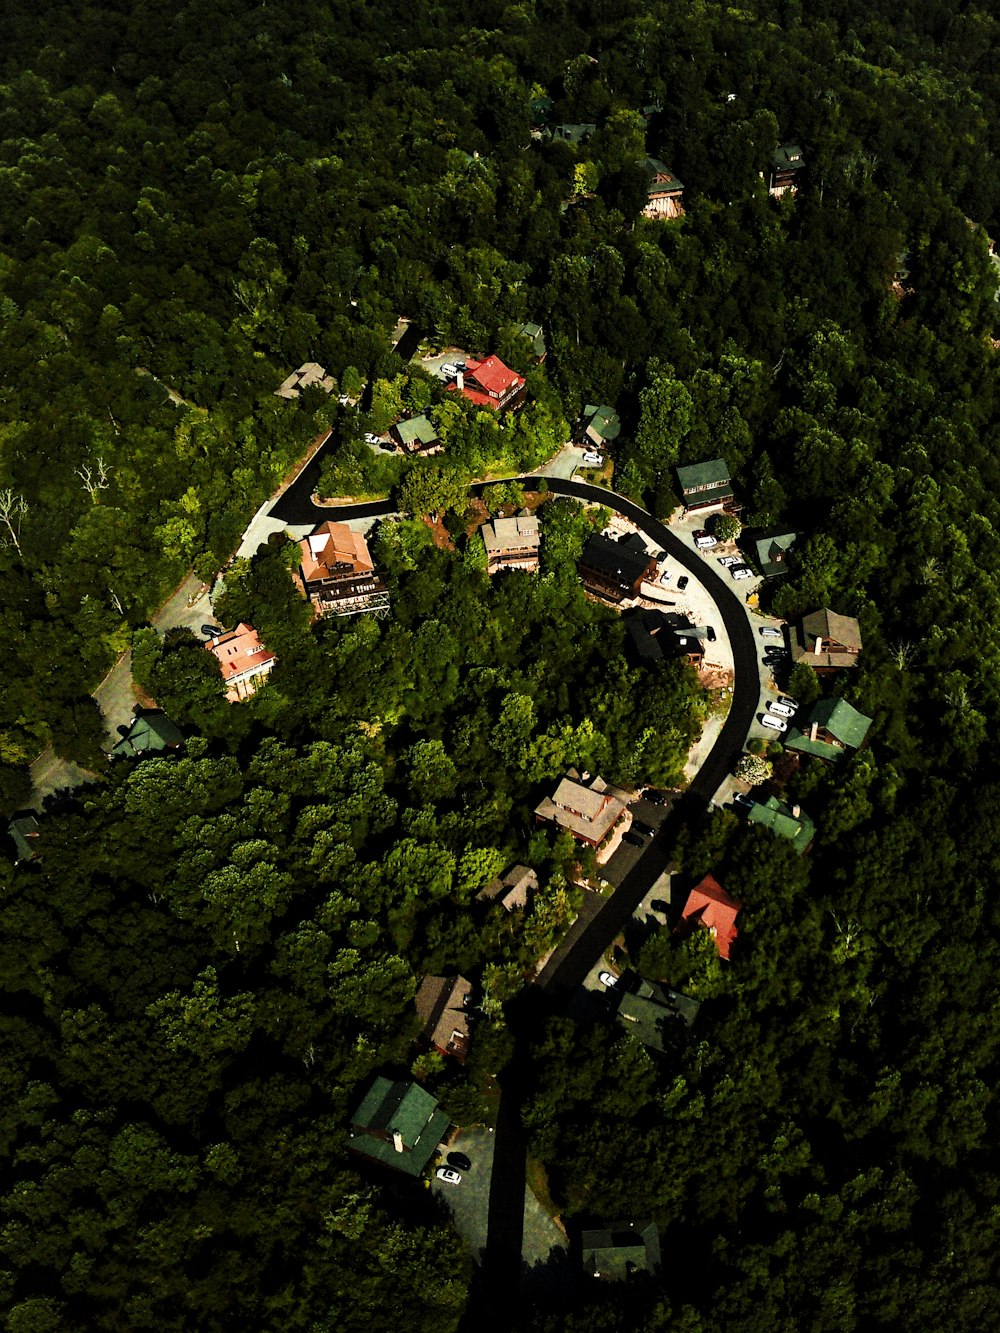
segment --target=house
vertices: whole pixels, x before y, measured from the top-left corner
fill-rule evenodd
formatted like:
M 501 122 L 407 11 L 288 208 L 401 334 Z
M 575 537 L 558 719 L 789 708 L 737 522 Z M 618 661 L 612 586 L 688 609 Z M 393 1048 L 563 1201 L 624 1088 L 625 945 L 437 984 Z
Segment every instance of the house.
M 383 574 L 376 571 L 364 535 L 352 530 L 348 524 L 328 521 L 319 526 L 310 536 L 299 542 L 301 556 L 300 577 L 303 589 L 319 615 L 331 614 L 341 616 L 371 613 L 382 619 L 389 613 L 389 590 Z
M 835 762 L 848 750 L 857 750 L 863 746 L 872 721 L 844 699 L 820 700 L 812 708 L 803 730 L 791 729 L 784 742 L 785 748 Z
M 497 903 L 508 912 L 528 907 L 531 896 L 539 887 L 537 874 L 534 870 L 521 864 L 516 864 L 501 876 L 497 876 L 476 894 L 475 901 L 489 904 Z
M 649 608 L 640 608 L 626 616 L 624 622 L 637 657 L 642 664 L 653 665 L 682 657 L 697 668 L 702 664 L 704 657 L 704 641 L 705 627 L 694 626 L 686 617 L 674 612 L 664 612 Z
M 454 1057 L 463 1064 L 469 1052 L 470 1038 L 469 1014 L 466 1008 L 472 989 L 471 983 L 461 976 L 449 977 L 427 975 L 423 978 L 415 998 L 416 1013 L 421 1023 L 421 1034 L 433 1048 L 443 1055 Z
M 547 348 L 543 330 L 540 324 L 529 322 L 519 325 L 518 332 L 530 343 L 536 363 L 541 364 L 545 360 L 547 353 Z
M 558 785 L 553 796 L 544 798 L 534 812 L 539 823 L 550 822 L 571 833 L 575 839 L 594 847 L 600 844 L 626 812 L 625 794 L 607 784 L 599 776 L 587 781 L 588 775 L 580 776 L 575 769 L 570 769 Z
M 179 749 L 183 742 L 183 735 L 173 722 L 160 710 L 139 708 L 134 708 L 134 718 L 122 737 L 112 748 L 111 755 L 115 758 L 136 758 L 151 754 L 155 755 Z
M 682 217 L 684 211 L 682 206 L 683 186 L 664 163 L 657 158 L 647 157 L 641 163 L 648 177 L 647 202 L 641 213 L 644 218 L 655 220 L 667 220 Z
M 426 413 L 422 413 L 409 419 L 395 423 L 389 430 L 389 435 L 405 453 L 414 454 L 430 450 L 440 443 L 436 428 Z
M 734 496 L 727 464 L 720 458 L 701 463 L 677 467 L 676 471 L 686 512 L 689 513 L 715 507 L 721 507 L 727 510 L 735 510 Z
M 805 615 L 793 626 L 790 638 L 792 659 L 795 663 L 804 662 L 822 674 L 856 666 L 862 647 L 859 623 L 855 619 L 824 608 Z
M 771 159 L 768 191 L 771 198 L 779 198 L 787 194 L 793 197 L 798 193 L 798 176 L 805 163 L 803 152 L 798 144 L 782 144 L 777 148 Z
M 464 371 L 459 371 L 454 382 L 447 386 L 447 391 L 459 392 L 470 402 L 477 406 L 500 412 L 515 410 L 523 403 L 526 392 L 526 381 L 495 355 L 491 355 L 480 361 L 470 361 Z
M 431 1094 L 412 1081 L 394 1081 L 381 1076 L 376 1078 L 371 1088 L 351 1118 L 348 1147 L 363 1156 L 415 1177 L 423 1171 L 447 1132 L 450 1122 Z
M 610 999 L 617 1001 L 615 1017 L 620 1026 L 647 1047 L 664 1052 L 667 1045 L 666 1037 L 672 1031 L 678 1031 L 682 1025 L 689 1028 L 693 1025 L 700 1008 L 699 1002 L 650 982 L 642 980 L 635 992 L 625 991 L 609 992 Z
M 35 810 L 26 810 L 15 816 L 9 821 L 7 828 L 8 837 L 13 845 L 13 863 L 16 865 L 36 859 L 38 855 L 38 842 L 42 828 Z
M 755 556 L 757 565 L 765 579 L 773 578 L 788 572 L 787 554 L 795 546 L 799 534 L 792 532 L 757 539 L 754 543 Z
M 598 449 L 605 448 L 619 436 L 621 428 L 620 418 L 613 408 L 607 405 L 593 405 L 589 404 L 584 407 L 583 414 L 577 428 L 577 442 Z
M 576 145 L 587 142 L 596 132 L 597 128 L 596 123 L 566 123 L 547 126 L 542 132 L 544 137 L 553 141 L 560 141 Z
M 219 663 L 226 689 L 226 698 L 231 702 L 245 700 L 253 695 L 276 664 L 276 655 L 263 647 L 254 628 L 242 621 L 235 629 L 212 638 L 205 646 L 216 658 Z
M 601 534 L 593 534 L 588 540 L 577 563 L 578 573 L 587 591 L 615 604 L 639 596 L 641 583 L 655 576 L 656 560 L 643 547 L 641 551 L 625 543 L 613 540 Z
M 655 1222 L 614 1222 L 605 1228 L 582 1231 L 581 1237 L 583 1269 L 593 1277 L 610 1281 L 625 1280 L 637 1273 L 655 1274 L 659 1270 L 661 1259 L 658 1231 Z
M 274 391 L 277 396 L 292 400 L 297 399 L 302 390 L 315 385 L 330 394 L 336 387 L 336 382 L 319 363 L 309 362 L 299 367 Z
M 771 794 L 766 802 L 752 804 L 747 813 L 748 821 L 768 828 L 777 835 L 790 841 L 798 855 L 802 855 L 811 846 L 815 832 L 815 823 L 796 805 L 788 805 Z
M 738 935 L 735 922 L 742 905 L 731 897 L 711 874 L 707 874 L 691 891 L 675 931 L 678 935 L 686 935 L 697 925 L 707 929 L 713 937 L 720 959 L 729 960 L 732 946 Z
M 517 569 L 533 571 L 538 569 L 541 539 L 538 518 L 525 512 L 515 517 L 507 518 L 497 518 L 484 524 L 481 531 L 487 554 L 488 562 L 487 571 L 491 575 L 502 569 Z

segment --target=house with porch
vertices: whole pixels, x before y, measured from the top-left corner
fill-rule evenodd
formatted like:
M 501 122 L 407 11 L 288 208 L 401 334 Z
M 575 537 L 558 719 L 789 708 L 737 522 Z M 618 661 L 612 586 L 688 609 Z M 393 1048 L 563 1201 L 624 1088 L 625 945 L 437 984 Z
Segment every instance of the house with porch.
M 577 564 L 578 573 L 586 591 L 616 605 L 640 595 L 641 583 L 656 576 L 656 557 L 650 556 L 643 543 L 639 546 L 623 541 L 616 541 L 601 534 L 593 534 L 588 538 Z
M 872 720 L 843 699 L 819 700 L 811 710 L 802 729 L 792 728 L 783 742 L 785 748 L 836 763 L 846 752 L 863 748 Z
M 512 569 L 534 571 L 538 570 L 541 535 L 537 517 L 526 511 L 512 518 L 496 518 L 482 526 L 481 531 L 488 558 L 487 572 L 490 576 L 501 570 Z
M 815 824 L 798 804 L 789 805 L 771 794 L 765 803 L 754 803 L 747 812 L 748 822 L 769 828 L 775 835 L 790 841 L 797 854 L 801 855 L 807 851 L 811 845 L 815 834 Z
M 821 675 L 857 666 L 862 646 L 859 622 L 852 617 L 840 615 L 827 607 L 804 615 L 791 629 L 790 636 L 792 658 L 794 663 L 804 662 Z
M 551 798 L 546 796 L 534 811 L 538 823 L 552 823 L 571 834 L 576 840 L 597 848 L 627 812 L 625 793 L 606 783 L 599 776 L 591 779 L 586 774 L 582 776 L 574 769 L 570 769 L 565 777 L 561 780 Z
M 389 434 L 395 444 L 408 454 L 416 454 L 430 451 L 440 444 L 437 430 L 430 418 L 425 412 L 397 423 L 389 428 Z
M 770 161 L 768 193 L 773 198 L 780 198 L 786 195 L 793 197 L 798 193 L 799 175 L 805 164 L 804 152 L 798 144 L 787 143 L 778 146 Z
M 447 386 L 447 391 L 460 393 L 468 401 L 478 407 L 484 407 L 500 413 L 515 410 L 521 406 L 526 396 L 526 381 L 495 355 L 491 355 L 480 361 L 469 361 L 464 371 L 459 371 L 454 381 Z
M 707 874 L 691 891 L 674 933 L 683 936 L 688 934 L 697 926 L 709 931 L 713 938 L 720 958 L 729 961 L 732 946 L 739 934 L 735 923 L 742 906 L 739 902 L 732 898 L 711 874 Z
M 302 589 L 319 616 L 327 615 L 346 616 L 369 613 L 383 619 L 388 613 L 390 596 L 387 582 L 382 574 L 376 571 L 365 537 L 347 524 L 327 521 L 299 543 L 301 561 L 299 575 Z
M 683 185 L 663 162 L 656 158 L 646 157 L 641 163 L 648 177 L 647 202 L 641 212 L 642 217 L 652 220 L 671 220 L 683 216 L 684 211 L 682 205 Z
M 439 1109 L 437 1102 L 431 1094 L 414 1082 L 377 1077 L 368 1093 L 351 1117 L 347 1146 L 360 1155 L 413 1177 L 420 1175 L 447 1133 L 450 1122 L 448 1115 Z
M 658 1229 L 654 1222 L 621 1221 L 612 1223 L 603 1228 L 586 1230 L 581 1233 L 582 1263 L 584 1271 L 595 1278 L 606 1281 L 624 1281 L 637 1274 L 656 1274 L 660 1268 L 661 1258 Z
M 700 463 L 676 467 L 676 472 L 686 513 L 720 507 L 725 510 L 735 510 L 735 498 L 727 465 L 723 459 L 719 458 Z
M 206 650 L 212 653 L 219 664 L 225 687 L 225 698 L 231 702 L 241 701 L 251 697 L 260 687 L 276 663 L 276 655 L 262 645 L 255 629 L 249 623 L 241 622 L 235 629 L 214 637 L 205 644 Z
M 462 1063 L 466 1060 L 471 1042 L 470 1016 L 467 1006 L 472 990 L 471 982 L 461 976 L 448 977 L 427 975 L 423 977 L 414 1002 L 418 1018 L 421 1024 L 421 1037 L 441 1055 L 450 1056 Z

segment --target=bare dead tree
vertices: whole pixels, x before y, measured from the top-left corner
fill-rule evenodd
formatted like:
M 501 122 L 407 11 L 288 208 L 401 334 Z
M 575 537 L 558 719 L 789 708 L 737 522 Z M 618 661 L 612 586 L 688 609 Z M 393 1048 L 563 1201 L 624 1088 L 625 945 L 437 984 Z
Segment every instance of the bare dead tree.
M 110 486 L 109 476 L 111 469 L 99 455 L 94 466 L 87 464 L 75 470 L 77 476 L 82 480 L 84 488 L 91 498 L 92 502 L 97 503 L 99 492 Z
M 15 492 L 10 488 L 0 490 L 0 521 L 7 530 L 8 535 L 6 539 L 0 537 L 4 545 L 13 545 L 17 551 L 19 556 L 23 558 L 23 554 L 19 539 L 21 524 L 28 509 L 27 503 L 21 495 Z

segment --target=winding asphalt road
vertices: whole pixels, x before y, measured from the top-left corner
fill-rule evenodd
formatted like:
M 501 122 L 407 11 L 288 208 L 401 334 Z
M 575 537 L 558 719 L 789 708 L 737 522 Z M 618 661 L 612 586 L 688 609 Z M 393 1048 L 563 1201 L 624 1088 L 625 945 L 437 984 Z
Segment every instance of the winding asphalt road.
M 698 579 L 712 598 L 730 640 L 734 666 L 734 687 L 729 714 L 714 745 L 684 793 L 612 898 L 587 907 L 534 986 L 513 1006 L 509 1017 L 516 1040 L 516 1055 L 501 1077 L 502 1096 L 497 1124 L 489 1206 L 488 1236 L 481 1276 L 473 1291 L 462 1329 L 508 1329 L 515 1320 L 521 1265 L 526 1146 L 520 1122 L 520 1109 L 531 1093 L 528 1047 L 542 1020 L 582 983 L 585 976 L 625 926 L 668 863 L 679 830 L 686 821 L 701 818 L 743 746 L 759 702 L 759 679 L 753 630 L 738 596 L 713 568 L 671 530 L 633 502 L 606 489 L 570 480 L 545 477 L 549 492 L 607 506 L 623 516 Z M 318 506 L 312 499 L 327 442 L 272 507 L 271 516 L 291 525 L 323 522 L 335 515 L 338 519 L 380 517 L 395 511 L 390 500 L 350 506 Z M 544 473 L 519 478 L 525 485 L 541 480 Z M 481 494 L 485 482 L 470 487 L 473 494 Z

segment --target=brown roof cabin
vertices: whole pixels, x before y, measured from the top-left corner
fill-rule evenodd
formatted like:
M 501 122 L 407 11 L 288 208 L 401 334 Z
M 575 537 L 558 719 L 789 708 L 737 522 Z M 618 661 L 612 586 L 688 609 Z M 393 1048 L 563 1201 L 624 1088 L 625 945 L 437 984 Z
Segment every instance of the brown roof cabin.
M 376 571 L 364 536 L 352 530 L 347 524 L 327 521 L 299 543 L 301 558 L 300 574 L 303 588 L 319 616 L 330 614 L 341 616 L 371 612 L 381 618 L 388 614 L 389 589 L 382 574 Z
M 794 663 L 804 662 L 821 674 L 856 666 L 862 647 L 859 624 L 856 619 L 823 608 L 803 616 L 793 629 L 791 636 L 791 652 Z
M 553 796 L 544 798 L 535 811 L 538 822 L 551 822 L 571 833 L 574 838 L 596 848 L 602 842 L 626 811 L 626 805 L 619 797 L 618 789 L 609 787 L 599 776 L 586 783 L 573 769 L 560 782 Z
M 601 534 L 594 534 L 588 539 L 577 565 L 579 575 L 587 591 L 615 604 L 639 596 L 642 582 L 655 577 L 657 560 L 644 549 L 640 550 L 636 545 L 612 540 Z
M 640 215 L 651 220 L 669 220 L 682 217 L 684 212 L 682 205 L 683 185 L 663 162 L 656 158 L 648 157 L 643 160 L 642 164 L 648 175 L 647 202 Z
M 462 976 L 448 977 L 428 975 L 424 977 L 415 997 L 416 1012 L 422 1024 L 421 1034 L 439 1054 L 453 1057 L 463 1064 L 468 1054 L 471 1037 L 469 1019 L 466 1007 L 472 989 L 471 983 Z

